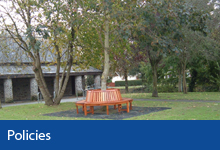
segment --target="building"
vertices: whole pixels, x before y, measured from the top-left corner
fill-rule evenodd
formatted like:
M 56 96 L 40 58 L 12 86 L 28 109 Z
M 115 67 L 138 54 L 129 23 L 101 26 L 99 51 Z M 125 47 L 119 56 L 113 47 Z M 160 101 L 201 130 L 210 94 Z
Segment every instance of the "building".
M 40 91 L 34 76 L 34 72 L 32 70 L 32 66 L 29 64 L 22 65 L 18 65 L 11 63 L 10 65 L 6 64 L 0 64 L 0 98 L 2 102 L 9 102 L 23 100 L 32 100 L 37 98 L 37 95 Z M 79 70 L 80 69 L 76 70 L 75 71 L 71 70 L 69 79 L 65 92 L 64 96 L 71 95 L 75 95 L 77 91 L 82 93 L 82 89 L 85 89 L 85 76 L 88 75 L 94 75 L 94 78 L 95 86 L 99 87 L 101 78 L 102 71 L 99 70 L 92 67 L 87 68 L 89 69 Z M 56 66 L 49 66 L 43 65 L 42 68 L 45 79 L 49 90 L 51 95 L 53 95 L 55 84 L 55 78 Z
M 115 83 L 115 81 L 125 81 L 124 77 L 119 75 L 119 73 L 115 72 L 115 76 L 112 77 L 112 83 Z M 126 79 L 131 80 L 137 80 L 138 79 L 138 75 L 134 75 L 136 76 L 128 76 L 128 78 Z

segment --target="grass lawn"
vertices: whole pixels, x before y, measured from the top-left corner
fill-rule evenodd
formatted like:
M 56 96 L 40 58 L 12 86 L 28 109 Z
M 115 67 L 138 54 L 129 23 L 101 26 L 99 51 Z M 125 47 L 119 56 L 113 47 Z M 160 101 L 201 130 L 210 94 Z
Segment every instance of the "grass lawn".
M 127 120 L 220 120 L 220 104 L 216 103 L 212 103 L 204 102 L 205 103 L 197 102 L 164 102 L 144 101 L 134 101 L 132 106 L 147 107 L 169 107 L 173 109 L 169 109 L 162 111 L 156 112 L 148 114 L 130 118 Z M 75 109 L 75 107 L 74 103 L 61 103 L 61 105 L 57 106 L 48 107 L 43 104 L 37 104 L 18 106 L 6 107 L 2 109 L 0 109 L 0 120 L 82 120 L 86 118 L 79 118 L 61 117 L 43 116 L 42 114 L 57 112 L 68 110 Z
M 122 94 L 122 97 L 134 98 L 139 99 L 163 99 L 180 100 L 220 100 L 220 92 L 188 92 L 188 94 L 178 93 L 159 93 L 158 96 L 160 97 L 152 97 L 152 93 L 136 93 Z
M 173 109 L 170 109 L 149 114 L 131 118 L 129 118 L 129 120 L 133 119 L 134 120 L 220 120 L 220 104 L 216 103 L 210 103 L 190 102 L 158 102 L 148 101 L 150 102 L 142 101 L 138 101 L 133 104 L 137 106 L 148 107 L 170 107 Z
M 43 104 L 35 104 L 25 105 L 6 107 L 0 109 L 0 120 L 61 120 L 74 119 L 72 118 L 68 118 L 54 117 L 42 116 L 42 114 L 50 113 L 54 112 L 58 112 L 73 109 L 75 109 L 75 104 L 73 103 L 62 103 L 58 106 L 47 106 Z

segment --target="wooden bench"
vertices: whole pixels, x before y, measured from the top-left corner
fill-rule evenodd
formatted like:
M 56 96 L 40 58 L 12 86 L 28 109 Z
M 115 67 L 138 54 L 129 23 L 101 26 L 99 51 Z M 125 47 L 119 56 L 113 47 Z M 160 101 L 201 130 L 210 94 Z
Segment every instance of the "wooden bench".
M 132 103 L 133 99 L 127 98 L 123 98 L 122 99 L 121 94 L 119 89 L 112 89 L 102 90 L 99 89 L 95 90 L 88 90 L 87 93 L 86 100 L 82 100 L 75 103 L 77 111 L 77 115 L 79 113 L 78 108 L 78 106 L 82 106 L 85 116 L 89 113 L 95 114 L 94 113 L 94 106 L 106 106 L 107 115 L 109 115 L 109 105 L 114 105 L 114 109 L 117 109 L 118 107 L 118 112 L 122 111 L 126 111 L 129 112 L 129 110 L 132 110 Z M 126 104 L 126 109 L 122 109 L 122 104 Z M 90 111 L 87 111 L 87 106 L 90 106 Z M 130 108 L 129 106 L 130 103 Z

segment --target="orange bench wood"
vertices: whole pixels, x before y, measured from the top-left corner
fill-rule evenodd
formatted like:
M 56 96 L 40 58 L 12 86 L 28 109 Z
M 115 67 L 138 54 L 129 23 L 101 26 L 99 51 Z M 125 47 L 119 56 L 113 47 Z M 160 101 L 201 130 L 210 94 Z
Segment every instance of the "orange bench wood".
M 133 99 L 127 98 L 123 98 L 122 99 L 121 94 L 119 89 L 112 89 L 102 90 L 99 89 L 95 90 L 91 90 L 87 91 L 87 93 L 86 100 L 82 100 L 75 103 L 77 111 L 77 115 L 79 113 L 78 108 L 78 106 L 82 106 L 85 116 L 89 113 L 95 114 L 94 113 L 94 106 L 106 106 L 107 115 L 109 115 L 109 105 L 114 105 L 114 109 L 116 109 L 117 108 L 116 105 L 118 105 L 118 111 L 118 112 L 122 111 L 126 111 L 129 112 L 129 110 L 132 110 L 132 103 Z M 126 109 L 122 109 L 122 104 L 126 104 Z M 87 106 L 90 106 L 90 110 L 88 113 L 87 109 Z M 130 103 L 130 108 L 129 106 Z

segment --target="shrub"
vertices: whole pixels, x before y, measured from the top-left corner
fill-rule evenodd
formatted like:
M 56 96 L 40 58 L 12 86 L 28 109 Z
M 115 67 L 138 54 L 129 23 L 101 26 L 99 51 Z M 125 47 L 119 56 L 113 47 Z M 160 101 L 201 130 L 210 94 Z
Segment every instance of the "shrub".
M 89 86 L 93 85 L 94 83 L 94 76 L 92 75 L 88 75 L 86 81 L 86 85 Z
M 83 92 L 81 91 L 79 91 L 78 94 L 78 96 L 83 96 Z
M 128 86 L 142 85 L 142 80 L 131 80 L 129 81 L 128 82 Z M 115 86 L 125 86 L 125 81 L 115 81 Z
M 218 92 L 219 91 L 218 86 L 214 85 L 197 85 L 195 89 L 196 92 Z
M 112 77 L 110 77 L 107 79 L 107 83 L 112 83 Z
M 162 85 L 157 87 L 158 89 L 158 93 L 162 93 L 171 92 L 178 92 L 178 88 L 175 87 L 171 85 L 166 84 L 168 85 Z

